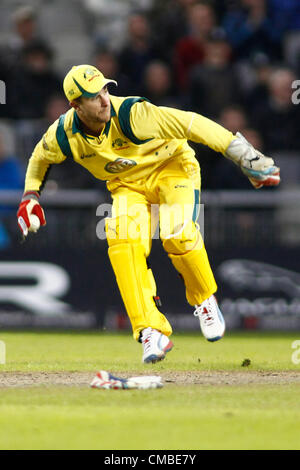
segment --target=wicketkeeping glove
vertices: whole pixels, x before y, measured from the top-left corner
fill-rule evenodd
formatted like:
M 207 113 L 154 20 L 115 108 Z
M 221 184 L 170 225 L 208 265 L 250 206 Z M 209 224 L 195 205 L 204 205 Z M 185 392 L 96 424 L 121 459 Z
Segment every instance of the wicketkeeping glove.
M 155 376 L 141 376 L 126 378 L 122 378 L 114 376 L 109 372 L 103 370 L 98 372 L 90 384 L 90 388 L 113 390 L 124 390 L 133 389 L 144 390 L 149 389 L 162 388 L 163 386 L 161 377 Z
M 231 160 L 240 167 L 242 171 L 249 179 L 252 185 L 257 189 L 258 189 L 264 186 L 277 186 L 280 182 L 280 169 L 274 163 L 273 159 L 265 156 L 254 148 L 245 138 L 241 133 L 237 132 L 236 136 L 237 138 L 231 142 L 226 151 L 225 156 Z
M 23 196 L 17 213 L 17 217 L 18 225 L 24 237 L 26 237 L 29 231 L 33 231 L 30 220 L 30 215 L 36 215 L 38 218 L 41 226 L 46 225 L 46 222 L 44 212 L 38 201 L 39 199 L 39 194 L 34 191 L 27 191 Z

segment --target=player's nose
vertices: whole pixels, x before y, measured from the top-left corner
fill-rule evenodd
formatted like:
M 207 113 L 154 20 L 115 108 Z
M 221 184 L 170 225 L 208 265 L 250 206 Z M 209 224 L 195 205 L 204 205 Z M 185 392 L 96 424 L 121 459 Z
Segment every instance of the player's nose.
M 101 96 L 100 94 L 100 102 L 102 107 L 108 107 L 110 103 L 110 100 L 108 96 Z

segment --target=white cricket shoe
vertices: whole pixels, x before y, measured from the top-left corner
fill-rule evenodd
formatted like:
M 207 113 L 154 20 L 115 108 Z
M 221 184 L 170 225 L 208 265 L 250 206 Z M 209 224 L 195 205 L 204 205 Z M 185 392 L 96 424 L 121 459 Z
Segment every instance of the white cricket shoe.
M 143 346 L 144 351 L 142 361 L 144 363 L 154 363 L 164 359 L 166 355 L 172 348 L 173 344 L 168 337 L 157 330 L 148 327 L 142 331 L 141 337 L 141 341 Z
M 194 316 L 198 316 L 200 323 L 200 327 L 202 332 L 204 336 L 208 341 L 213 342 L 218 340 L 222 338 L 225 332 L 225 323 L 224 319 L 214 295 L 212 295 L 201 304 L 195 306 Z

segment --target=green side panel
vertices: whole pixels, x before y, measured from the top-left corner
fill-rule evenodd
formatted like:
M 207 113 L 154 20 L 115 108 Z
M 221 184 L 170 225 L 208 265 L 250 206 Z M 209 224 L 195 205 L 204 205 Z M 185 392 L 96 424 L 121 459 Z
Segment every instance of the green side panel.
M 65 156 L 73 158 L 73 156 L 68 139 L 67 135 L 64 129 L 64 126 L 65 114 L 59 117 L 59 120 L 56 132 L 56 138 L 59 146 L 62 152 Z
M 194 190 L 194 206 L 192 219 L 195 223 L 196 222 L 199 216 L 200 208 L 200 191 L 198 190 Z
M 134 134 L 131 127 L 130 120 L 130 114 L 131 108 L 136 102 L 150 101 L 145 98 L 136 97 L 138 98 L 129 98 L 125 99 L 119 109 L 118 119 L 123 133 L 128 138 L 135 144 L 139 145 L 150 141 L 152 138 L 147 139 L 143 140 L 138 139 Z

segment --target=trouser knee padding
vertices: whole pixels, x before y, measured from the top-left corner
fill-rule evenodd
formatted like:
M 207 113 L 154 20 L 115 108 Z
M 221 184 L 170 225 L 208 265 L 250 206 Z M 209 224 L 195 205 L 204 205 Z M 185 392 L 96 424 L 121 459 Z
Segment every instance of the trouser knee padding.
M 179 255 L 183 254 L 195 249 L 199 249 L 203 245 L 203 241 L 201 235 L 199 231 L 196 227 L 194 222 L 191 220 L 182 224 L 175 232 L 171 234 L 166 236 L 162 236 L 163 246 L 166 251 L 170 254 Z
M 200 233 L 192 220 L 182 225 L 176 232 L 167 237 L 163 240 L 163 245 L 176 269 L 182 277 L 186 288 L 186 295 L 188 302 L 192 305 L 200 304 L 217 290 L 217 286 L 210 266 L 203 240 Z

